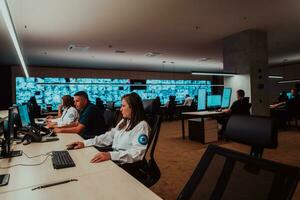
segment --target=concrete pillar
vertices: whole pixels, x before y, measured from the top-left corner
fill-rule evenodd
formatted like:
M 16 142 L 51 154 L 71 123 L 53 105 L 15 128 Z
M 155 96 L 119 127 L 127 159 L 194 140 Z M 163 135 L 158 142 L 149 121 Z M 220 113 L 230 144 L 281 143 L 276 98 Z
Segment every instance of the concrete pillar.
M 247 88 L 251 88 L 251 91 L 249 91 L 252 105 L 252 114 L 256 115 L 269 116 L 269 98 L 268 89 L 269 91 L 268 82 L 268 48 L 267 33 L 263 31 L 253 30 L 248 30 L 229 36 L 223 40 L 223 59 L 224 71 L 229 72 L 235 72 L 240 75 L 249 75 L 249 82 L 244 82 L 243 84 L 246 88 L 239 88 L 246 90 Z M 232 83 L 232 80 L 226 80 L 231 78 L 225 78 L 224 83 Z

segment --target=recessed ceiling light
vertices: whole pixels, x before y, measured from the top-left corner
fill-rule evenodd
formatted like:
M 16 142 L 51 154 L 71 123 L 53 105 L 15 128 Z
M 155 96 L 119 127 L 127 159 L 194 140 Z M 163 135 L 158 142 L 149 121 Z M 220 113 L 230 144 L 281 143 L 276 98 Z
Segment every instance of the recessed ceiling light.
M 144 55 L 147 57 L 156 57 L 160 55 L 162 55 L 158 52 L 149 52 Z
M 68 51 L 77 52 L 82 52 L 90 50 L 89 49 L 89 47 L 87 46 L 85 47 L 77 46 L 73 44 L 72 44 L 68 46 L 67 49 Z
M 115 50 L 115 53 L 126 53 L 126 51 L 122 50 Z
M 200 62 L 202 62 L 210 60 L 212 58 L 208 58 L 204 57 L 197 60 Z

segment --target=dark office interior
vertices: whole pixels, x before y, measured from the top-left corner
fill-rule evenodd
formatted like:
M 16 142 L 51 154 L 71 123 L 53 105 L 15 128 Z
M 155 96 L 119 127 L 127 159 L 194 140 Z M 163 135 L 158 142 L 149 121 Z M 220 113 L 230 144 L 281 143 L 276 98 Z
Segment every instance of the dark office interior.
M 77 91 L 86 91 L 92 104 L 97 104 L 96 98 L 100 98 L 107 127 L 114 128 L 122 117 L 120 112 L 123 95 L 134 92 L 141 97 L 145 111 L 152 116 L 159 116 L 159 123 L 151 124 L 154 136 L 149 140 L 151 144 L 144 159 L 148 160 L 148 174 L 152 180 L 144 182 L 137 179 L 142 186 L 162 199 L 246 199 L 256 192 L 258 199 L 300 199 L 300 99 L 300 1 L 295 0 L 263 1 L 254 0 L 249 2 L 232 0 L 226 1 L 193 0 L 181 1 L 149 1 L 127 0 L 123 1 L 71 0 L 28 0 L 24 1 L 12 0 L 4 0 L 1 4 L 0 27 L 0 82 L 2 86 L 0 110 L 5 112 L 9 107 L 27 104 L 33 95 L 39 107 L 37 117 L 41 118 L 58 111 L 62 96 L 67 95 L 73 96 Z M 0 199 L 17 198 L 23 188 L 5 190 L 5 186 L 0 189 Z M 0 159 L 0 174 L 9 173 L 1 168 L 7 164 Z M 245 104 L 238 108 L 231 106 L 239 100 Z M 269 177 L 268 172 L 274 173 L 275 178 L 282 177 L 274 181 Z M 260 177 L 246 177 L 246 173 L 260 175 Z M 11 171 L 9 186 L 15 179 Z M 1 116 L 1 123 L 9 119 Z M 5 136 L 0 129 L 0 139 Z M 6 8 L 10 14 L 5 18 Z M 245 92 L 240 97 L 239 89 Z M 234 111 L 243 107 L 244 111 Z M 291 179 L 282 179 L 285 175 Z

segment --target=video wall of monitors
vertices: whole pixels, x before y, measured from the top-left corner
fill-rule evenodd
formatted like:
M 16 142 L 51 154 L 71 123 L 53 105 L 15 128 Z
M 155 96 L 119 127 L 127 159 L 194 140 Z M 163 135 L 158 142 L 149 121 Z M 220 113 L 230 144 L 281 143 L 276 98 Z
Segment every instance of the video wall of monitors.
M 120 100 L 122 96 L 131 92 L 136 92 L 140 95 L 142 99 L 152 99 L 159 96 L 163 105 L 168 101 L 170 95 L 175 96 L 178 103 L 182 103 L 185 99 L 185 95 L 188 94 L 193 97 L 196 96 L 200 88 L 207 90 L 207 94 L 211 94 L 211 81 L 203 80 L 146 80 L 145 87 L 136 87 L 140 89 L 131 90 L 134 88 L 132 82 L 128 79 L 115 79 L 93 78 L 62 78 L 32 77 L 28 78 L 22 77 L 16 77 L 16 103 L 21 104 L 28 101 L 31 96 L 35 96 L 39 105 L 45 109 L 47 104 L 51 104 L 53 109 L 56 109 L 61 102 L 61 97 L 68 94 L 73 95 L 78 91 L 82 90 L 87 92 L 92 103 L 95 103 L 95 98 L 100 97 L 105 102 L 115 101 L 117 106 L 121 104 Z

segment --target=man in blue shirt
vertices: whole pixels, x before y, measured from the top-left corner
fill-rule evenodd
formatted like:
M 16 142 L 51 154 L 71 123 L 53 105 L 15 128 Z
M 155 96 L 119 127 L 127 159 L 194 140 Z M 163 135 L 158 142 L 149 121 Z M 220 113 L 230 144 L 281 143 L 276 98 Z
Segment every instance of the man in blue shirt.
M 80 112 L 80 116 L 79 121 L 67 126 L 59 128 L 55 128 L 54 131 L 56 133 L 75 133 L 79 134 L 85 139 L 93 138 L 94 136 L 99 135 L 105 133 L 106 129 L 105 122 L 102 114 L 98 107 L 91 103 L 90 102 L 87 93 L 83 91 L 80 91 L 74 94 L 74 102 L 75 106 Z

